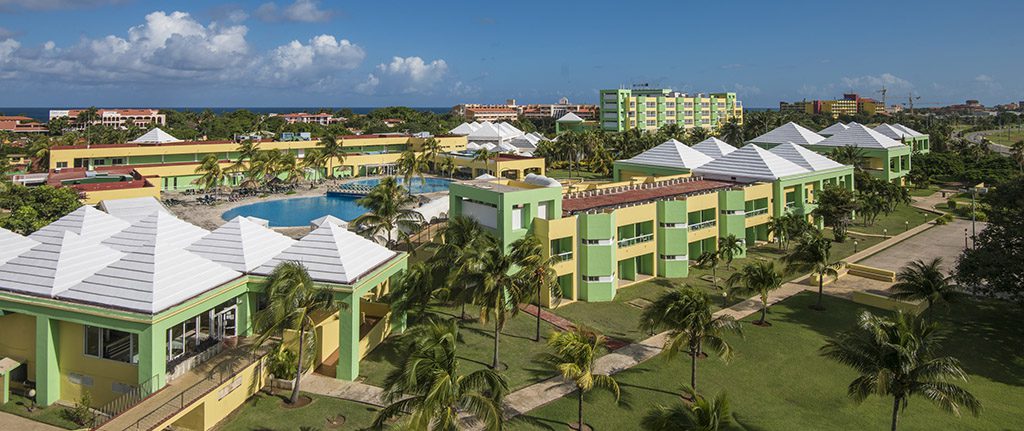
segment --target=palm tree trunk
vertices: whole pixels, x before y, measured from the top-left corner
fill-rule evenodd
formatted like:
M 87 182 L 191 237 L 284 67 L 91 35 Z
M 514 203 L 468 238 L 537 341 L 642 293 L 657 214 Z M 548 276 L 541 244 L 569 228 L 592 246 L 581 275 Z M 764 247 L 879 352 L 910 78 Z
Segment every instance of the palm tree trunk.
M 762 306 L 760 323 L 765 325 L 766 321 L 768 305 L 766 300 L 762 300 Z
M 824 273 L 819 273 L 819 286 L 817 302 L 816 307 L 819 310 L 824 308 L 822 304 L 823 290 L 823 281 Z
M 891 431 L 896 431 L 897 429 L 898 418 L 900 398 L 898 397 L 894 397 L 891 425 Z
M 584 426 L 583 417 L 583 389 L 578 387 L 578 425 L 577 430 L 582 431 Z
M 305 324 L 300 329 L 297 363 L 297 369 L 292 393 L 290 397 L 289 404 L 293 404 L 297 403 L 300 389 L 300 382 L 303 369 L 304 342 L 305 332 Z
M 492 369 L 498 370 L 499 364 L 499 346 L 500 328 L 499 323 L 500 319 L 496 317 L 494 325 L 494 335 L 493 358 Z
M 697 348 L 691 344 L 691 386 L 696 392 L 696 360 L 698 353 Z
M 928 321 L 932 321 L 934 316 L 933 309 L 933 300 L 930 298 L 928 298 Z
M 536 320 L 536 331 L 534 339 L 535 342 L 539 342 L 540 338 L 541 318 L 541 290 L 540 285 L 538 285 L 536 299 L 537 299 L 536 308 L 537 306 L 536 313 L 537 313 Z

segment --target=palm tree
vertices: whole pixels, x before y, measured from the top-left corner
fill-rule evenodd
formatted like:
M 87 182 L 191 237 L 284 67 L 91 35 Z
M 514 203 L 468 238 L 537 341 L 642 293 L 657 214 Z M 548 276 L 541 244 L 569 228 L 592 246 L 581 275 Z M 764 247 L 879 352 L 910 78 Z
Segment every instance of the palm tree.
M 768 301 L 770 292 L 780 288 L 783 282 L 780 274 L 775 269 L 773 261 L 759 261 L 745 265 L 739 272 L 732 274 L 727 282 L 730 289 L 730 294 L 746 297 L 758 294 L 762 307 L 760 320 L 754 323 L 761 326 L 770 326 L 766 319 L 769 305 Z
M 830 157 L 837 162 L 843 164 L 852 166 L 858 171 L 862 171 L 868 167 L 868 158 L 865 152 L 862 148 L 853 146 L 843 146 L 834 149 L 830 154 Z
M 342 143 L 338 142 L 335 136 L 331 135 L 323 136 L 318 143 L 320 154 L 324 159 L 327 166 L 327 174 L 328 178 L 334 179 L 334 161 L 336 160 L 340 163 L 344 163 L 346 153 L 345 152 Z
M 718 252 L 727 264 L 727 268 L 732 269 L 731 263 L 732 263 L 736 255 L 742 253 L 744 249 L 745 242 L 737 237 L 733 234 L 729 234 L 726 236 L 720 237 L 718 241 Z
M 437 166 L 440 173 L 445 174 L 450 178 L 448 179 L 453 179 L 454 174 L 457 170 L 457 167 L 452 157 L 445 157 Z
M 691 400 L 689 404 L 675 404 L 670 407 L 659 405 L 648 411 L 640 421 L 641 428 L 647 431 L 716 431 L 722 427 L 731 423 L 731 411 L 729 402 L 724 392 L 721 392 L 712 399 L 708 399 L 691 388 L 686 388 L 687 396 Z
M 702 269 L 710 269 L 712 273 L 712 280 L 714 287 L 719 288 L 717 273 L 717 269 L 721 262 L 722 255 L 714 250 L 703 252 L 698 258 L 695 263 L 695 267 Z
M 288 152 L 281 154 L 280 160 L 278 160 L 275 175 L 283 175 L 290 184 L 298 184 L 305 176 L 306 171 L 298 160 L 295 154 Z
M 537 306 L 535 342 L 540 340 L 541 316 L 541 297 L 543 292 L 547 291 L 553 296 L 560 297 L 561 293 L 557 281 L 557 276 L 552 268 L 553 262 L 550 257 L 544 257 L 543 248 L 539 239 L 533 235 L 528 235 L 511 243 L 511 255 L 516 265 L 520 268 L 518 276 L 519 280 L 527 285 L 523 288 L 528 288 L 536 291 L 535 302 Z
M 838 279 L 838 270 L 842 267 L 840 262 L 831 262 L 830 257 L 831 241 L 821 236 L 808 235 L 801 238 L 792 251 L 780 260 L 786 265 L 786 270 L 791 273 L 804 272 L 810 272 L 818 276 L 818 296 L 816 305 L 811 308 L 818 310 L 825 310 L 822 303 L 823 295 L 823 286 L 825 277 L 830 276 Z
M 1024 173 L 1024 140 L 1015 142 L 1010 150 L 1010 154 L 1012 159 L 1017 163 L 1019 168 L 1022 173 Z
M 865 310 L 854 329 L 829 339 L 821 349 L 821 355 L 854 369 L 860 375 L 849 384 L 848 394 L 858 404 L 871 395 L 888 396 L 893 397 L 891 430 L 896 431 L 900 411 L 906 409 L 910 396 L 923 396 L 944 410 L 959 417 L 963 408 L 977 416 L 981 410 L 981 403 L 970 393 L 953 382 L 967 382 L 967 376 L 957 359 L 948 356 L 940 357 L 935 356 L 943 336 L 938 329 L 939 325 L 899 312 L 891 319 L 875 316 Z
M 195 173 L 203 174 L 192 183 L 199 185 L 208 192 L 212 189 L 215 195 L 225 180 L 225 171 L 221 168 L 219 158 L 214 154 L 209 154 L 202 159 L 199 166 L 195 167 Z
M 613 393 L 617 402 L 620 396 L 619 386 L 615 379 L 608 375 L 594 373 L 594 364 L 600 350 L 606 341 L 604 336 L 585 327 L 578 326 L 571 330 L 553 333 L 548 340 L 548 346 L 553 351 L 542 354 L 541 361 L 555 369 L 564 379 L 572 381 L 577 386 L 578 402 L 578 421 L 575 429 L 584 430 L 583 407 L 583 398 L 585 393 L 596 388 L 607 389 Z
M 450 269 L 464 266 L 469 248 L 483 232 L 481 225 L 473 219 L 465 216 L 454 216 L 439 230 L 434 239 L 436 250 L 430 260 L 431 265 L 438 273 L 443 274 L 437 279 L 446 278 L 446 285 L 450 286 L 448 298 L 456 300 L 463 308 L 459 317 L 466 318 L 465 307 L 469 300 L 467 290 L 466 280 L 460 279 L 457 272 Z
M 396 163 L 398 172 L 402 175 L 405 185 L 408 187 L 413 176 L 417 176 L 422 179 L 425 173 L 428 169 L 427 161 L 419 156 L 413 151 L 410 149 L 401 153 Z
M 698 143 L 711 137 L 711 133 L 707 128 L 703 127 L 695 127 L 689 130 L 689 140 L 688 144 L 691 145 Z
M 422 145 L 423 156 L 429 163 L 430 169 L 436 169 L 437 161 L 437 157 L 442 151 L 442 147 L 439 141 L 434 138 L 428 138 Z
M 430 321 L 410 328 L 402 337 L 406 358 L 386 377 L 383 398 L 389 405 L 378 413 L 373 424 L 374 429 L 382 429 L 388 420 L 408 412 L 409 416 L 405 429 L 451 431 L 464 429 L 458 415 L 463 412 L 471 414 L 488 431 L 502 430 L 501 401 L 508 389 L 505 379 L 491 369 L 482 369 L 466 375 L 461 374 L 460 363 L 457 354 L 458 326 L 453 320 L 440 322 Z
M 47 171 L 49 168 L 49 163 L 51 148 L 57 144 L 57 140 L 44 136 L 40 136 L 36 138 L 33 138 L 28 150 L 28 155 L 32 161 L 32 168 L 36 171 Z
M 494 334 L 493 357 L 491 368 L 497 370 L 500 366 L 500 333 L 508 319 L 519 312 L 518 304 L 527 301 L 531 292 L 520 278 L 520 274 L 512 273 L 515 263 L 511 256 L 505 253 L 500 243 L 488 234 L 476 238 L 466 252 L 461 266 L 455 270 L 457 275 L 469 289 L 465 293 L 470 301 L 480 306 L 480 321 L 485 324 L 490 317 L 494 320 Z
M 742 146 L 744 141 L 744 136 L 743 127 L 738 122 L 736 118 L 732 118 L 721 126 L 721 137 L 728 143 L 735 146 Z
M 783 248 L 783 240 L 785 236 L 786 232 L 786 226 L 783 219 L 779 217 L 771 216 L 767 224 L 767 229 L 772 235 L 778 244 L 780 250 L 784 249 Z
M 727 331 L 742 334 L 739 324 L 730 316 L 713 317 L 710 298 L 702 291 L 687 286 L 664 293 L 643 311 L 640 320 L 640 329 L 648 332 L 669 331 L 665 343 L 666 357 L 670 359 L 676 356 L 681 350 L 686 349 L 691 359 L 691 375 L 690 388 L 696 390 L 696 360 L 699 354 L 703 353 L 705 345 L 715 351 L 727 363 L 733 356 L 732 346 L 721 336 Z
M 325 171 L 326 160 L 319 149 L 314 148 L 306 150 L 302 162 L 303 167 L 314 172 L 312 179 L 317 180 L 321 178 L 321 172 Z
M 488 150 L 484 148 L 477 151 L 475 157 L 474 155 L 473 161 L 483 161 L 485 166 L 485 171 L 490 171 L 490 160 L 495 159 L 499 153 L 493 152 Z M 494 176 L 498 176 L 497 169 L 495 165 Z
M 942 268 L 942 258 L 936 258 L 927 263 L 920 259 L 912 262 L 900 270 L 896 277 L 896 282 L 891 288 L 891 298 L 898 300 L 926 300 L 928 304 L 928 316 L 930 320 L 934 316 L 933 305 L 937 302 L 951 303 L 963 299 L 965 295 L 958 286 L 950 282 L 951 278 L 944 275 Z
M 355 219 L 353 223 L 360 228 L 365 235 L 383 240 L 386 246 L 390 248 L 394 245 L 393 234 L 396 229 L 413 230 L 423 222 L 423 215 L 413 209 L 414 205 L 417 201 L 416 197 L 412 195 L 392 177 L 384 177 L 367 195 L 357 200 L 357 204 L 369 210 Z
M 831 185 L 824 188 L 821 193 L 816 194 L 816 200 L 817 206 L 812 213 L 816 217 L 821 217 L 825 226 L 832 227 L 834 237 L 836 242 L 844 242 L 847 236 L 847 230 L 854 212 L 859 207 L 854 194 L 850 189 Z
M 305 349 L 316 345 L 316 336 L 314 315 L 334 312 L 335 306 L 330 290 L 315 283 L 304 265 L 298 262 L 282 262 L 275 267 L 266 281 L 267 307 L 255 314 L 254 322 L 258 334 L 255 344 L 257 349 L 272 337 L 281 336 L 286 330 L 299 331 L 298 345 L 297 368 L 294 385 L 289 402 L 294 404 L 298 399 L 305 361 L 316 349 Z M 312 335 L 307 341 L 307 333 Z
M 426 262 L 418 262 L 411 265 L 402 274 L 395 286 L 389 294 L 390 302 L 393 312 L 398 315 L 407 314 L 413 310 L 422 315 L 431 300 L 435 298 L 437 292 L 442 289 L 434 280 L 432 268 Z
M 251 163 L 252 160 L 255 159 L 257 155 L 261 150 L 258 142 L 255 142 L 249 139 L 247 139 L 241 142 L 236 150 L 238 152 L 238 156 L 236 160 L 228 169 L 231 172 L 240 172 L 244 170 L 247 163 Z

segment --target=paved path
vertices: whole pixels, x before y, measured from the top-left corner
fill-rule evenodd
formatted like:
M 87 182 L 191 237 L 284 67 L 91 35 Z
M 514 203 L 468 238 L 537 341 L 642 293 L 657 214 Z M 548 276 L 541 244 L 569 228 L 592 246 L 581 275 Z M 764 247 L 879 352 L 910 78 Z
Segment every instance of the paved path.
M 979 132 L 972 132 L 965 135 L 964 136 L 966 140 L 976 143 L 981 143 L 985 135 L 996 133 L 1001 131 L 983 131 Z M 1005 156 L 1010 156 L 1010 147 L 989 142 L 988 146 L 989 150 Z
M 354 382 L 341 380 L 313 373 L 303 377 L 301 383 L 301 389 L 306 392 L 348 400 L 355 401 L 380 407 L 388 405 L 381 399 L 384 391 L 382 388 L 359 382 Z
M 21 417 L 7 412 L 0 412 L 0 430 L 25 431 L 63 431 L 63 428 L 61 428 Z

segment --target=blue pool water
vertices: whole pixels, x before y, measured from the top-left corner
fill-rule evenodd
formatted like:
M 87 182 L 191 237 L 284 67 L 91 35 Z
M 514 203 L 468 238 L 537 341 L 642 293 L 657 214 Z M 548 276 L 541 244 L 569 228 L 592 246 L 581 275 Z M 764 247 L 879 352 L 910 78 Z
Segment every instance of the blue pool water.
M 237 216 L 251 216 L 268 220 L 271 227 L 305 226 L 312 220 L 329 214 L 346 221 L 352 221 L 367 210 L 355 203 L 358 197 L 343 195 L 331 195 L 282 199 L 245 205 L 227 211 L 222 214 L 223 220 L 229 220 Z M 449 181 L 437 178 L 426 178 L 422 181 L 415 177 L 412 181 L 412 193 L 417 194 L 448 190 Z M 367 179 L 357 181 L 361 184 L 372 186 L 378 184 L 380 179 Z
M 412 177 L 409 188 L 412 194 L 419 194 L 448 191 L 450 181 L 442 178 L 424 178 Z M 353 184 L 357 184 L 371 186 L 375 186 L 380 183 L 380 178 L 371 178 L 352 181 Z M 398 182 L 404 185 L 404 180 L 398 177 Z

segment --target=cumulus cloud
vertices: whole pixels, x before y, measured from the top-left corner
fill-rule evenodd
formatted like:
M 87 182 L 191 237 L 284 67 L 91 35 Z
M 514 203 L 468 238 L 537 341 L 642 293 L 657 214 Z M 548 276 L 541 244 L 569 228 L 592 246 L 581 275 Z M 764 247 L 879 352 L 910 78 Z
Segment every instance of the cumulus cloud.
M 283 21 L 300 22 L 319 22 L 328 21 L 333 15 L 332 11 L 321 9 L 318 1 L 314 0 L 296 0 L 295 2 L 282 8 L 273 2 L 264 3 L 256 9 L 255 14 L 259 19 L 269 22 Z
M 845 77 L 841 79 L 842 84 L 848 88 L 856 90 L 874 90 L 884 86 L 888 88 L 912 88 L 913 84 L 902 78 L 896 76 L 890 73 L 884 73 L 880 75 L 869 75 L 857 77 Z
M 993 78 L 985 74 L 980 74 L 973 79 L 977 82 L 984 83 L 990 83 L 994 81 Z
M 0 27 L 0 40 L 2 40 L 10 38 L 15 36 L 15 32 L 3 27 Z
M 443 79 L 448 69 L 447 63 L 442 59 L 434 60 L 428 63 L 418 56 L 404 57 L 394 56 L 390 63 L 379 64 L 376 71 L 368 75 L 367 79 L 357 86 L 357 91 L 366 94 L 397 94 L 430 93 L 436 84 Z
M 27 10 L 51 10 L 80 9 L 119 4 L 126 3 L 128 0 L 0 0 L 0 10 L 16 10 L 20 9 Z
M 125 34 L 81 39 L 75 44 L 61 47 L 50 41 L 38 46 L 25 46 L 16 39 L 8 38 L 0 40 L 0 79 L 18 78 L 30 81 L 61 81 L 74 84 L 147 83 L 172 81 L 193 84 L 240 83 L 287 88 L 335 89 L 344 87 L 335 78 L 337 72 L 355 69 L 361 65 L 366 55 L 363 49 L 351 41 L 326 34 L 316 36 L 303 43 L 296 40 L 266 52 L 254 53 L 247 40 L 248 27 L 241 25 L 224 25 L 214 22 L 204 25 L 185 12 L 161 12 L 147 14 L 144 23 L 129 28 Z

